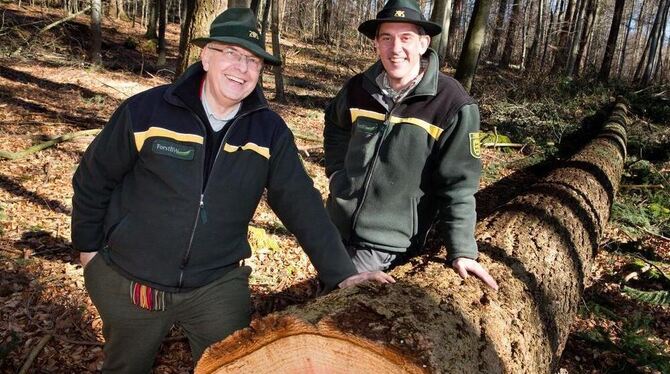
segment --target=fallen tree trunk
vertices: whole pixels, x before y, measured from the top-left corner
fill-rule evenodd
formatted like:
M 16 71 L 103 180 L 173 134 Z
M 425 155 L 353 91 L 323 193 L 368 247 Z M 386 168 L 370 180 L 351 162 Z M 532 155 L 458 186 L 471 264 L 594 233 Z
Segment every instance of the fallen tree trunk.
M 621 177 L 625 157 L 627 110 L 623 103 L 618 103 L 600 133 L 584 148 L 533 186 L 525 193 L 503 206 L 478 225 L 476 233 L 481 253 L 480 260 L 501 285 L 497 294 L 472 277 L 463 280 L 445 264 L 445 250 L 416 258 L 391 272 L 398 281 L 395 285 L 369 284 L 332 293 L 306 304 L 253 321 L 252 326 L 210 347 L 198 364 L 196 373 L 409 373 L 429 372 L 438 373 L 549 373 L 555 370 L 566 341 L 579 302 Z

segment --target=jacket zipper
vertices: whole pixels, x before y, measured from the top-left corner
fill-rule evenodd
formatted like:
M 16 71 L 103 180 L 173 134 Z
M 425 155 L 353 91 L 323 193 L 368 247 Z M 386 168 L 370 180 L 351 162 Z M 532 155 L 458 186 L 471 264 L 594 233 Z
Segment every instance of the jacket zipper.
M 204 198 L 208 183 L 201 187 L 200 199 L 187 249 L 182 259 L 180 266 L 180 271 L 178 284 L 178 288 L 183 287 L 183 277 L 185 268 L 190 258 L 190 255 L 195 233 L 199 220 L 203 220 L 203 224 L 207 222 L 207 216 L 204 202 Z M 215 156 L 210 173 L 210 177 L 215 169 L 214 167 L 223 147 L 224 147 L 229 135 L 240 118 L 242 118 L 252 113 L 265 108 L 266 107 L 260 107 L 242 114 L 233 120 L 228 129 Z M 205 125 L 202 121 L 196 114 L 189 110 L 189 111 L 196 119 L 206 133 Z M 202 181 L 204 181 L 204 164 L 202 170 Z M 203 144 L 206 144 L 206 139 L 204 139 Z
M 384 120 L 380 138 L 375 148 L 371 165 L 366 174 L 365 181 L 363 187 L 363 194 L 353 216 L 352 223 L 352 228 L 351 232 L 354 233 L 361 210 L 367 196 L 369 186 L 371 182 L 373 171 L 376 165 L 381 147 L 385 139 L 387 132 L 390 127 L 390 119 L 392 112 L 393 108 L 392 107 L 386 115 Z
M 382 135 L 379 140 L 374 153 L 372 163 L 367 172 L 364 184 L 363 195 L 355 211 L 352 219 L 351 232 L 354 233 L 361 210 L 366 198 L 374 169 L 376 165 L 381 147 L 387 135 L 387 131 L 390 127 L 390 118 L 394 109 L 399 104 L 410 98 L 418 95 L 408 95 L 395 104 L 388 110 L 383 123 Z

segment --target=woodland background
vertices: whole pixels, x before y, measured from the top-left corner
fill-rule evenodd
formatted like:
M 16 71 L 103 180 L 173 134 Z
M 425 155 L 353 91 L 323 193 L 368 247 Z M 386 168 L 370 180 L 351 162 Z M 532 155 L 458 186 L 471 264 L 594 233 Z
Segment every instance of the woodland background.
M 384 1 L 292 0 L 256 1 L 182 0 L 6 0 L 0 1 L 0 350 L 1 372 L 96 372 L 102 363 L 100 320 L 83 287 L 82 269 L 70 244 L 71 177 L 85 148 L 122 100 L 151 87 L 171 82 L 199 53 L 186 42 L 206 33 L 212 18 L 226 7 L 247 6 L 255 9 L 270 50 L 286 62 L 282 69 L 264 69 L 263 84 L 272 108 L 281 114 L 297 137 L 305 165 L 324 197 L 327 189 L 322 150 L 323 108 L 347 79 L 375 61 L 372 44 L 355 30 L 362 21 L 374 17 Z M 562 373 L 670 373 L 670 127 L 670 0 L 449 0 L 420 2 L 427 17 L 443 24 L 445 33 L 433 41 L 444 63 L 443 71 L 458 78 L 479 102 L 482 115 L 484 173 L 481 188 L 494 188 L 498 202 L 516 195 L 571 152 L 584 134 L 602 117 L 601 109 L 618 94 L 628 98 L 636 120 L 629 130 L 629 150 L 624 183 L 613 209 L 613 215 L 560 365 Z M 255 215 L 249 235 L 255 251 L 251 260 L 255 315 L 261 316 L 315 296 L 314 271 L 296 242 L 263 201 Z M 187 344 L 176 327 L 162 347 L 154 369 L 160 373 L 185 373 L 193 366 Z M 493 202 L 480 197 L 478 210 L 491 210 Z

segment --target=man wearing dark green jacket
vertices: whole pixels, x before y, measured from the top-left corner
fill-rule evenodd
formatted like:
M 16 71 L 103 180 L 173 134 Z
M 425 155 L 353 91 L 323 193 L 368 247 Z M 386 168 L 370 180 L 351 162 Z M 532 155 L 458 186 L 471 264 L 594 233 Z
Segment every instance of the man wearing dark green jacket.
M 86 287 L 102 318 L 105 340 L 103 373 L 149 373 L 161 341 L 175 323 L 181 325 L 191 345 L 193 358 L 196 362 L 207 346 L 248 325 L 250 318 L 249 268 L 242 261 L 252 254 L 247 239 L 248 225 L 264 192 L 271 207 L 304 248 L 326 288 L 345 287 L 370 279 L 382 282 L 393 282 L 392 278 L 381 272 L 357 273 L 323 207 L 320 195 L 315 189 L 300 160 L 291 133 L 281 118 L 269 109 L 258 82 L 264 62 L 277 66 L 281 62 L 264 50 L 253 14 L 249 9 L 229 9 L 213 20 L 209 36 L 192 41 L 202 48 L 201 61 L 193 65 L 173 84 L 155 88 L 126 100 L 87 150 L 73 178 L 72 242 L 81 253 Z
M 476 218 L 474 194 L 478 187 L 481 170 L 478 139 L 479 115 L 477 104 L 454 79 L 440 73 L 437 55 L 429 46 L 431 36 L 441 33 L 441 26 L 425 20 L 415 0 L 389 0 L 375 18 L 362 23 L 358 30 L 374 42 L 379 60 L 366 71 L 351 78 L 326 109 L 324 137 L 326 173 L 330 179 L 327 209 L 341 235 L 358 270 L 385 270 L 394 264 L 407 252 L 415 252 L 424 246 L 428 232 L 435 222 L 449 251 L 447 260 L 462 277 L 474 274 L 495 290 L 499 286 L 476 260 L 478 254 L 474 234 Z

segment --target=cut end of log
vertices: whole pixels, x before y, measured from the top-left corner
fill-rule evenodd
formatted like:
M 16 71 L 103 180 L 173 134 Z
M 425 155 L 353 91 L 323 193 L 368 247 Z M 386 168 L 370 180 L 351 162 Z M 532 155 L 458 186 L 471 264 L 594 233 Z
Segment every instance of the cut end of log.
M 341 332 L 324 319 L 316 326 L 292 316 L 282 316 L 270 315 L 253 322 L 251 327 L 238 331 L 224 340 L 209 347 L 199 361 L 195 370 L 195 374 L 226 373 L 251 373 L 255 374 L 268 373 L 278 374 L 283 373 L 367 373 L 373 372 L 390 373 L 425 373 L 424 369 L 409 361 L 392 349 L 353 335 Z

